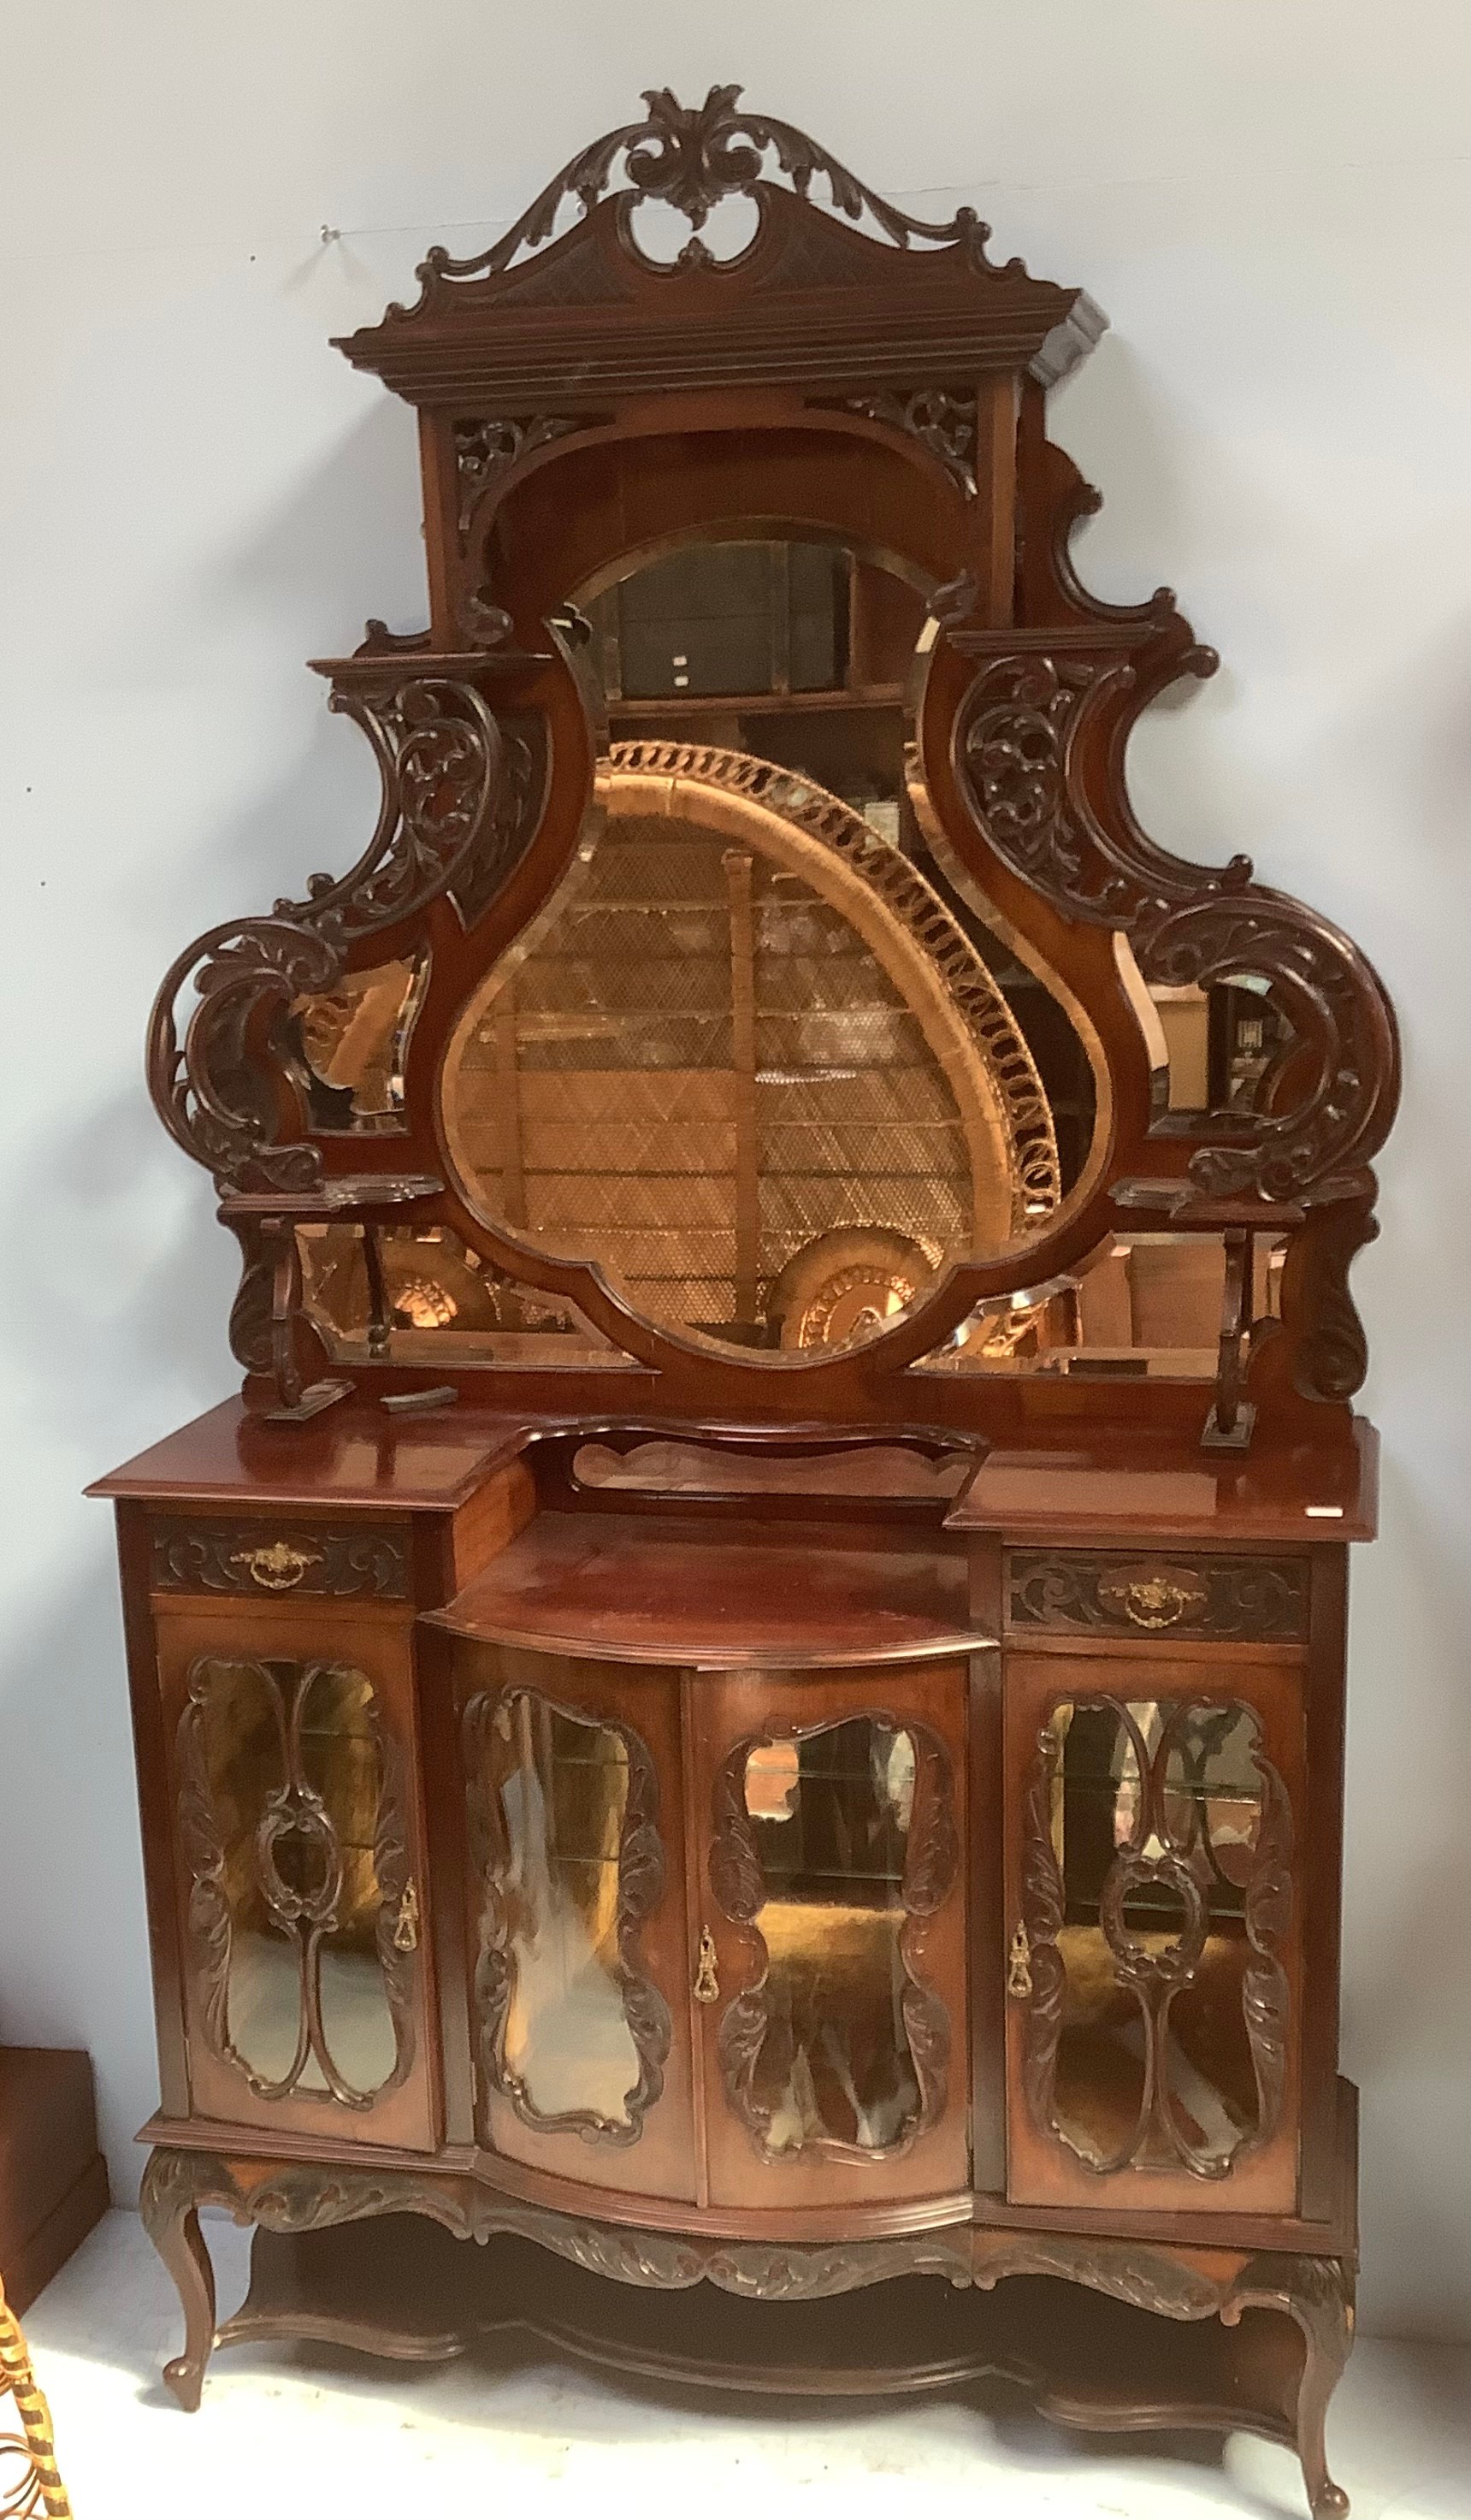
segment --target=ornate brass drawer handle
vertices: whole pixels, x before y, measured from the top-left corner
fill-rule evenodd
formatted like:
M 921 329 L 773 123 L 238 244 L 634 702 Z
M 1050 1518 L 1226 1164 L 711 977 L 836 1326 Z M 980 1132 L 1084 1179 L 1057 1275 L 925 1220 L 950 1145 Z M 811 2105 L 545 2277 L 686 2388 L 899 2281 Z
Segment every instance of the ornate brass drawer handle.
M 1028 2000 L 1033 1995 L 1033 1982 L 1030 1967 L 1030 1940 L 1024 1923 L 1018 1922 L 1010 1944 L 1006 1986 L 1008 1997 L 1018 2000 Z
M 321 1551 L 301 1551 L 281 1539 L 270 1544 L 233 1552 L 230 1563 L 244 1567 L 257 1586 L 272 1591 L 290 1590 L 301 1582 L 311 1566 L 323 1562 Z
M 393 1948 L 402 1953 L 414 1953 L 418 1949 L 419 1938 L 420 1911 L 416 1883 L 411 1879 L 407 1884 L 400 1901 L 398 1916 L 393 1937 Z
M 707 2005 L 718 2001 L 720 1989 L 718 1980 L 716 1948 L 709 1930 L 705 1928 L 701 1933 L 698 1951 L 698 1963 L 693 1988 L 694 2001 Z
M 1209 1598 L 1207 1587 L 1197 1578 L 1187 1577 L 1183 1582 L 1162 1571 L 1133 1576 L 1106 1578 L 1099 1584 L 1099 1598 L 1104 1607 L 1121 1613 L 1133 1625 L 1152 1632 L 1169 1628 L 1203 1610 Z

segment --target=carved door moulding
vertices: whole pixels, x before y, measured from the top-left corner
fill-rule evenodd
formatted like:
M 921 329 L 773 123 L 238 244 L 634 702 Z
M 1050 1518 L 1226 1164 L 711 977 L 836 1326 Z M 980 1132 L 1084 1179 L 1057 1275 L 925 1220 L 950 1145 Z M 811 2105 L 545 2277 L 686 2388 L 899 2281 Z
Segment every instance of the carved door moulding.
M 1292 1796 L 1265 1745 L 1266 1726 L 1248 1702 L 1222 1698 L 1193 1705 L 1175 1681 L 1154 1706 L 1140 1703 L 1149 1684 L 1143 1671 L 1115 1693 L 1054 1688 L 1052 1714 L 1037 1734 L 1018 1821 L 1019 1929 L 1013 1940 L 1008 1992 L 1013 2029 L 1019 2021 L 1020 2086 L 1033 2127 L 1101 2186 L 1124 2173 L 1167 2182 L 1173 2200 L 1185 2182 L 1238 2182 L 1253 2158 L 1270 2153 L 1283 2125 L 1285 2092 L 1297 2031 L 1292 1973 L 1296 1907 Z M 1078 1929 L 1095 1904 L 1097 1961 L 1135 2004 L 1142 2043 L 1136 2107 L 1117 2106 L 1114 2148 L 1073 2116 L 1085 2089 L 1076 2057 L 1071 2071 L 1072 2108 L 1065 2114 L 1059 2101 L 1062 2040 L 1113 2037 Z M 1068 1774 L 1058 1722 L 1097 1716 L 1117 1729 L 1108 1793 L 1118 1795 L 1106 1860 L 1088 1843 L 1089 1820 L 1077 1809 L 1084 1860 L 1075 1869 L 1069 1796 L 1092 1782 L 1089 1773 Z M 1206 2091 L 1205 2055 L 1216 2055 L 1225 2025 L 1209 2006 L 1237 2004 L 1255 2090 L 1249 2110 L 1237 2092 L 1227 2112 Z M 1191 1726 L 1209 1735 L 1247 1726 L 1251 1780 L 1210 1781 Z M 1206 1953 L 1222 1936 L 1215 1901 L 1222 1890 L 1240 1907 L 1240 1973 L 1206 1993 Z M 1199 1987 L 1206 2008 L 1194 2035 L 1213 2044 L 1186 2056 L 1171 2016 Z M 1013 2161 L 1010 2194 L 1022 2198 L 1038 2170 Z M 1229 1871 L 1214 1834 L 1218 1812 L 1228 1833 Z M 1217 2122 L 1215 2147 L 1202 2135 L 1204 2104 Z M 1146 1738 L 1140 1718 L 1158 1717 L 1157 1737 Z M 1248 1836 L 1241 1838 L 1243 1807 L 1251 1808 Z
M 910 2151 L 946 2112 L 954 2029 L 942 1996 L 925 1976 L 925 1927 L 955 1887 L 959 1851 L 954 1805 L 955 1779 L 950 1752 L 939 1734 L 914 1719 L 855 1704 L 816 1725 L 769 1723 L 760 1732 L 743 1734 L 723 1757 L 714 1780 L 714 1829 L 708 1868 L 710 1887 L 723 1916 L 743 1929 L 753 1957 L 752 1974 L 720 2012 L 716 2046 L 729 2105 L 747 2128 L 760 2158 L 770 2162 L 809 2155 L 860 2165 Z M 916 2090 L 917 2107 L 886 2144 L 853 2143 L 827 2133 L 804 2135 L 799 2146 L 774 2147 L 771 2108 L 755 2089 L 764 2047 L 774 2028 L 770 1992 L 773 1958 L 758 1920 L 773 1894 L 747 1809 L 747 1771 L 752 1753 L 780 1743 L 794 1747 L 857 1723 L 915 1745 L 914 1798 L 899 1899 L 904 1918 L 896 1943 L 904 1981 L 898 2008 Z
M 259 2102 L 327 2097 L 353 2112 L 366 2112 L 407 2081 L 415 2065 L 415 1991 L 420 1912 L 410 1863 L 401 1756 L 370 1684 L 353 1666 L 311 1660 L 254 1658 L 222 1650 L 197 1656 L 188 1672 L 188 1698 L 177 1727 L 178 1836 L 190 1876 L 187 1911 L 193 2013 L 201 2036 Z M 348 1912 L 363 1892 L 343 1824 L 371 1827 L 373 1961 L 391 2027 L 392 2063 L 371 2089 L 358 2089 L 340 2068 L 323 2009 L 323 1953 L 354 1922 Z M 257 1899 L 268 1914 L 266 1933 L 282 1941 L 294 1958 L 297 2019 L 293 2053 L 282 2072 L 263 2071 L 238 2045 L 232 1996 L 241 1979 L 243 1924 Z M 360 1695 L 379 1775 L 370 1812 L 350 1812 L 332 1805 L 315 1781 L 306 1732 L 310 1700 L 327 1684 Z M 250 1834 L 228 1833 L 221 1790 L 241 1791 L 236 1780 L 256 1746 L 248 1733 L 211 1739 L 211 1718 L 228 1733 L 230 1719 L 211 1703 L 230 1680 L 243 1675 L 256 1686 L 257 1709 L 268 1708 L 274 1758 L 258 1780 L 260 1811 Z
M 504 2094 L 524 2124 L 541 2135 L 574 2131 L 593 2144 L 632 2145 L 640 2141 L 648 2112 L 661 2097 L 673 2028 L 669 2004 L 645 1968 L 640 1943 L 642 1927 L 665 1892 L 665 1858 L 660 1830 L 658 1776 L 647 1745 L 631 1724 L 606 1722 L 579 1707 L 563 1706 L 531 1688 L 478 1690 L 466 1707 L 462 1728 L 473 1864 L 480 1892 L 479 1942 L 473 1984 L 479 2067 L 484 2089 Z M 626 1762 L 625 1797 L 616 1849 L 615 1973 L 624 2017 L 638 2063 L 637 2078 L 624 2094 L 622 2116 L 586 2108 L 546 2113 L 538 2107 L 507 2053 L 509 2020 L 517 1990 L 511 1882 L 513 1859 L 502 1791 L 491 1779 L 492 1733 L 498 1718 L 509 1716 L 520 1701 L 588 1730 L 615 1734 Z

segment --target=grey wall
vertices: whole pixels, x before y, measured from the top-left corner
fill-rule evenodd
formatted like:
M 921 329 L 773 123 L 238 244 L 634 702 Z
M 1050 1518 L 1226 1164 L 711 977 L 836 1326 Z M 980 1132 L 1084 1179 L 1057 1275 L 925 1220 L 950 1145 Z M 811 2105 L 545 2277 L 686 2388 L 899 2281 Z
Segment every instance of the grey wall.
M 356 854 L 375 801 L 367 746 L 326 714 L 303 658 L 352 646 L 370 610 L 405 626 L 423 618 L 413 421 L 325 346 L 404 294 L 424 246 L 485 244 L 577 145 L 636 111 L 641 86 L 745 79 L 752 102 L 805 124 L 878 187 L 934 215 L 968 198 L 1036 271 L 1091 288 L 1115 329 L 1054 404 L 1054 428 L 1109 499 L 1080 550 L 1085 575 L 1115 599 L 1169 581 L 1226 663 L 1215 682 L 1154 711 L 1131 756 L 1138 807 L 1160 839 L 1209 859 L 1246 847 L 1264 875 L 1334 914 L 1378 960 L 1405 1021 L 1406 1105 L 1384 1164 L 1384 1238 L 1357 1272 L 1375 1353 L 1367 1403 L 1385 1429 L 1385 1536 L 1355 1567 L 1345 2049 L 1364 2092 L 1364 2316 L 1383 2331 L 1471 2336 L 1471 1744 L 1468 1427 L 1467 834 L 1465 750 L 1468 20 L 1459 0 L 748 0 L 740 11 L 652 0 L 517 11 L 465 0 L 255 0 L 245 10 L 54 0 L 0 31 L 0 220 L 6 345 L 0 399 L 0 830 L 4 833 L 7 1228 L 1 1239 L 0 2023 L 7 2038 L 89 2045 L 119 2193 L 137 2175 L 130 2136 L 156 2097 L 129 1743 L 106 1509 L 80 1502 L 82 1482 L 232 1387 L 224 1328 L 234 1271 L 206 1189 L 151 1119 L 139 1075 L 142 1027 L 158 974 L 194 931 Z

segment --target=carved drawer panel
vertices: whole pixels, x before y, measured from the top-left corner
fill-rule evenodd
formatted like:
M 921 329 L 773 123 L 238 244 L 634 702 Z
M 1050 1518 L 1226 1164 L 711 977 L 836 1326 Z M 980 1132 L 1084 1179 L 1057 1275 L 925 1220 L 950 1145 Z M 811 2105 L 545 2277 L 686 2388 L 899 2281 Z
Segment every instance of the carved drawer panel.
M 337 1530 L 324 1524 L 238 1523 L 177 1516 L 154 1524 L 152 1581 L 156 1592 L 270 1598 L 295 1595 L 320 1598 L 395 1602 L 410 1598 L 409 1532 L 376 1524 Z
M 1169 1553 L 1096 1554 L 1088 1552 L 1012 1550 L 1006 1553 L 1006 1620 L 1011 1632 L 1128 1635 L 1133 1638 L 1191 1634 L 1218 1639 L 1295 1642 L 1307 1638 L 1310 1566 L 1305 1558 L 1201 1556 L 1193 1560 Z

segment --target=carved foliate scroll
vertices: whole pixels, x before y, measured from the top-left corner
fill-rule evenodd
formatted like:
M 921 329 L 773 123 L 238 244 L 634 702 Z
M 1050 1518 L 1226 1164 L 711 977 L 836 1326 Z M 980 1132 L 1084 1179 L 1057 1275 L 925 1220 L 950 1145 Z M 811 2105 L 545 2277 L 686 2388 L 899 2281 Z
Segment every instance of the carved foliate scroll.
M 150 1029 L 149 1076 L 156 1106 L 177 1143 L 230 1190 L 296 1192 L 312 1190 L 323 1178 L 322 1150 L 307 1139 L 283 1137 L 286 1059 L 270 1043 L 271 1026 L 300 999 L 321 996 L 338 983 L 354 947 L 414 918 L 445 894 L 469 904 L 469 918 L 509 871 L 526 838 L 531 770 L 523 742 L 511 747 L 483 693 L 463 677 L 389 675 L 380 688 L 337 689 L 329 704 L 360 724 L 377 755 L 382 798 L 374 837 L 344 878 L 312 877 L 304 900 L 279 900 L 268 915 L 223 922 L 202 935 L 173 964 L 157 995 Z M 200 1001 L 180 1033 L 179 1000 L 191 982 Z
M 1153 846 L 1133 820 L 1116 787 L 1103 806 L 1086 768 L 1137 679 L 1130 659 L 1026 652 L 983 660 L 954 724 L 954 757 L 958 783 L 984 835 L 1003 862 L 1065 914 L 1125 931 L 1144 981 L 1167 988 L 1255 978 L 1265 982 L 1290 1024 L 1299 1053 L 1281 1106 L 1233 1117 L 1229 1140 L 1210 1132 L 1188 1160 L 1189 1179 L 1201 1193 L 1316 1204 L 1361 1194 L 1394 1107 L 1398 1064 L 1393 1020 L 1381 987 L 1363 957 L 1328 921 L 1303 905 L 1253 882 L 1250 860 L 1238 856 L 1220 872 L 1196 868 Z M 1213 671 L 1212 652 L 1187 647 L 1175 661 L 1174 671 Z

